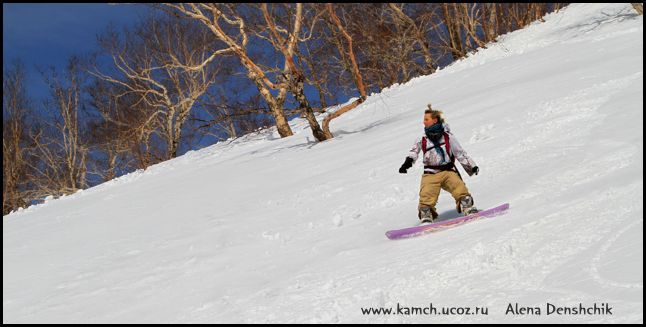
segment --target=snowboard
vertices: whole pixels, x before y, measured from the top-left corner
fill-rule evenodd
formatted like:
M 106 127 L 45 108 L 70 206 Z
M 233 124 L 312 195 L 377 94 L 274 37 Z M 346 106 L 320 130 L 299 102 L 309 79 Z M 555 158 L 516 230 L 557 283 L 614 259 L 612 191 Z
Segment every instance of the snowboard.
M 509 202 L 504 204 L 466 216 L 440 221 L 429 224 L 415 226 L 402 229 L 386 231 L 386 237 L 392 240 L 412 237 L 422 235 L 428 233 L 435 232 L 460 225 L 472 221 L 483 218 L 487 218 L 497 216 L 506 213 L 509 206 Z

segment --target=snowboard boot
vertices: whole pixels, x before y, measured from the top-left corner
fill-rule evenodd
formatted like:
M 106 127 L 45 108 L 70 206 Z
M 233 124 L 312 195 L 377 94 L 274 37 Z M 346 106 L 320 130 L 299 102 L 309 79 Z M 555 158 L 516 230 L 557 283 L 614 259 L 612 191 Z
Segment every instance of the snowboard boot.
M 420 223 L 432 223 L 438 215 L 437 214 L 433 208 L 429 207 L 420 207 L 418 212 L 418 216 L 420 220 Z
M 472 196 L 470 195 L 466 195 L 462 197 L 461 197 L 459 201 L 459 211 L 463 213 L 465 216 L 476 213 L 479 211 L 474 205 Z

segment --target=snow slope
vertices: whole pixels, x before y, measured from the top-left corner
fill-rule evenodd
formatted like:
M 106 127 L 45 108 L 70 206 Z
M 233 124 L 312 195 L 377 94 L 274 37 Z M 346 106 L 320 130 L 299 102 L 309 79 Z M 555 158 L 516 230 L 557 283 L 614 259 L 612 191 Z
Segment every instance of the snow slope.
M 364 104 L 332 122 L 333 140 L 316 144 L 304 119 L 290 122 L 296 135 L 282 140 L 273 128 L 199 150 L 70 196 L 54 200 L 3 217 L 3 322 L 293 322 L 643 322 L 643 20 L 626 4 L 574 4 L 526 28 L 500 37 L 499 42 L 430 76 L 424 76 L 371 95 Z M 480 209 L 508 202 L 512 205 L 509 214 L 413 239 L 394 241 L 386 239 L 384 231 L 414 225 L 422 167 L 419 162 L 404 176 L 397 172 L 415 138 L 422 134 L 422 112 L 429 101 L 443 110 L 455 135 L 481 168 L 480 175 L 465 179 Z M 508 304 L 544 308 L 548 302 L 561 307 L 610 303 L 613 315 L 506 315 Z M 426 307 L 431 303 L 437 307 L 488 307 L 488 315 L 363 315 L 361 308 Z M 437 210 L 445 217 L 457 217 L 451 195 L 442 192 Z

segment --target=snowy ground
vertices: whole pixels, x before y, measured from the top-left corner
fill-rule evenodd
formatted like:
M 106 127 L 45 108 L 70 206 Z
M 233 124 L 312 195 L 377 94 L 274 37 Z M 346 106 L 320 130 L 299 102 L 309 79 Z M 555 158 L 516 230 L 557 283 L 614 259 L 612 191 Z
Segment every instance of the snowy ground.
M 271 129 L 199 150 L 84 191 L 3 217 L 3 322 L 291 322 L 643 322 L 643 20 L 626 4 L 575 4 L 527 28 L 501 37 L 498 43 L 431 76 L 421 77 L 370 96 L 362 106 L 332 122 L 333 140 L 316 144 L 304 120 L 292 121 L 295 136 L 282 139 Z M 415 138 L 422 134 L 422 113 L 428 101 L 443 109 L 455 135 L 481 168 L 480 175 L 465 179 L 480 208 L 510 202 L 509 214 L 412 239 L 391 242 L 383 232 L 415 224 L 421 167 L 419 162 L 405 176 L 397 172 Z M 436 307 L 488 308 L 488 315 L 363 315 L 361 308 L 427 307 L 431 302 Z M 547 302 L 560 306 L 591 306 L 608 302 L 613 315 L 546 315 Z M 541 315 L 505 315 L 509 303 L 542 309 Z M 457 217 L 451 196 L 443 192 L 437 209 L 445 217 Z

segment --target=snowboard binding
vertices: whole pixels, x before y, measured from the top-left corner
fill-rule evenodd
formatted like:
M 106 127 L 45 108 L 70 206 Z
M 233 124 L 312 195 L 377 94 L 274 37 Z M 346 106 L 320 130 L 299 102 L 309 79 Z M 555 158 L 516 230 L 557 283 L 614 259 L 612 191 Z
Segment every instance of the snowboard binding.
M 465 215 L 465 216 L 479 212 L 479 210 L 474 206 L 473 199 L 470 195 L 466 195 L 462 197 L 461 196 L 459 203 L 459 210 L 457 210 Z
M 419 210 L 418 215 L 421 224 L 430 223 L 432 223 L 437 217 L 437 213 L 430 207 L 420 207 Z

